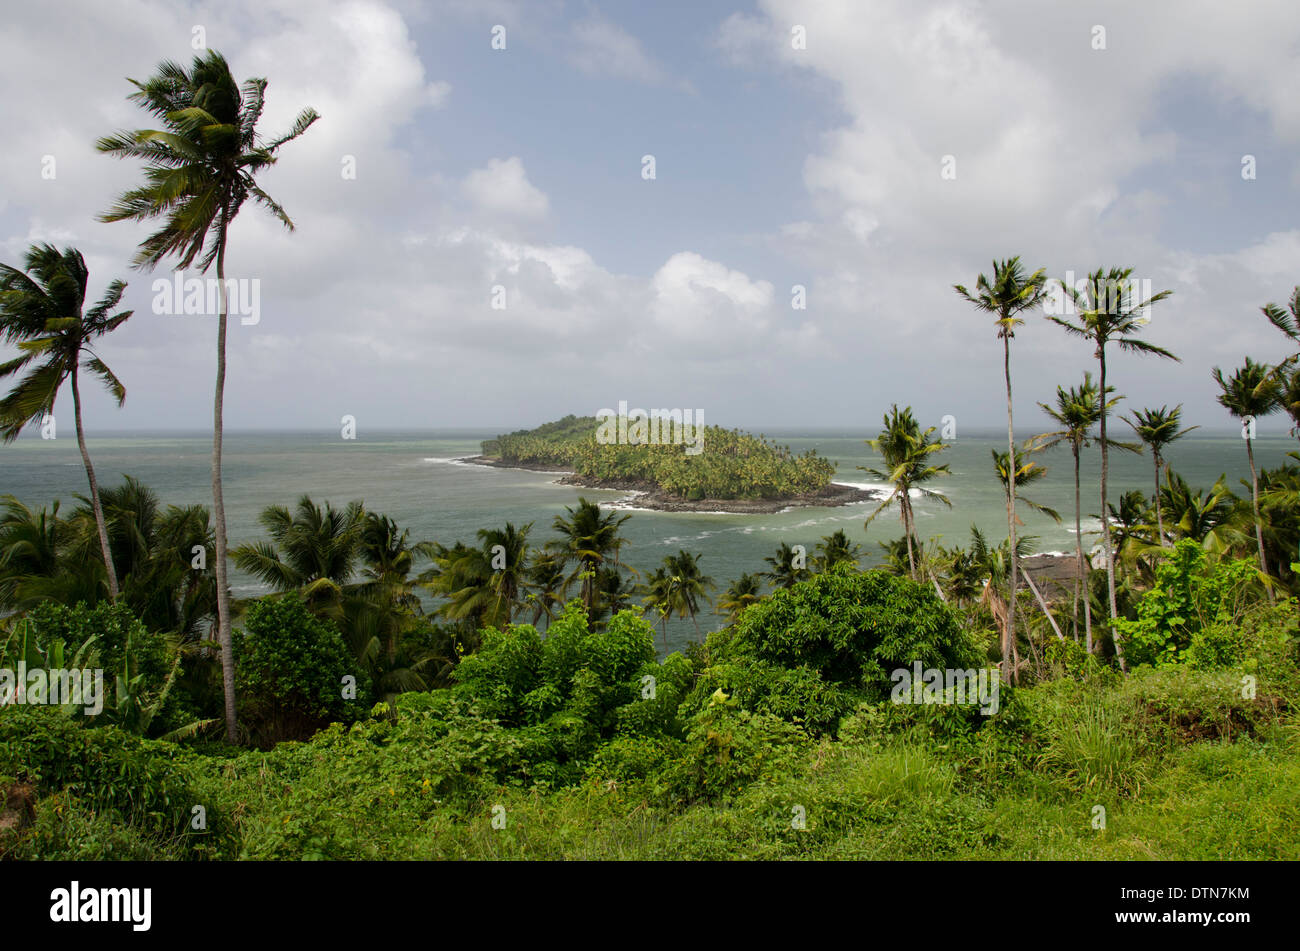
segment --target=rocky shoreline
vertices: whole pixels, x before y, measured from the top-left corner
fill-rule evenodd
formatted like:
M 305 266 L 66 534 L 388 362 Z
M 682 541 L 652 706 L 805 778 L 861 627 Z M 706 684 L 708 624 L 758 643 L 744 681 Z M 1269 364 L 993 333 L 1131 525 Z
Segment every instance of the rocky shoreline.
M 773 514 L 789 508 L 808 507 L 834 507 L 863 502 L 879 501 L 884 497 L 882 492 L 832 482 L 822 490 L 779 499 L 713 499 L 685 500 L 668 495 L 653 484 L 629 480 L 602 480 L 581 476 L 562 466 L 541 464 L 522 465 L 509 463 L 477 455 L 457 461 L 493 467 L 563 474 L 556 484 L 631 492 L 637 494 L 614 504 L 657 511 L 741 514 Z

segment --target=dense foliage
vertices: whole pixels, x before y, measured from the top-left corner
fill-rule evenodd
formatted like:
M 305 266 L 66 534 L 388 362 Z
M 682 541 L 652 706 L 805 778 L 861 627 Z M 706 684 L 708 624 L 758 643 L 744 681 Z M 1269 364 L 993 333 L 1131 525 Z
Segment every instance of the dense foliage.
M 483 442 L 483 453 L 487 457 L 522 466 L 539 465 L 572 467 L 577 475 L 604 483 L 657 488 L 672 496 L 687 499 L 752 499 L 781 498 L 815 492 L 827 487 L 836 469 L 832 463 L 811 450 L 797 455 L 758 436 L 706 425 L 683 442 L 679 430 L 672 427 L 664 442 L 656 444 L 599 443 L 597 418 L 568 416 L 532 430 L 523 430 Z M 698 454 L 685 451 L 702 439 Z

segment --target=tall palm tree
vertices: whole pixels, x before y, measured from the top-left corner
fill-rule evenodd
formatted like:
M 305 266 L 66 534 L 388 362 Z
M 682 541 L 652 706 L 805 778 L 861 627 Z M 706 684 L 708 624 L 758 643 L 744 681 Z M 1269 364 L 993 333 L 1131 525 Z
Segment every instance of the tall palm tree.
M 774 587 L 787 589 L 812 577 L 812 571 L 806 563 L 796 566 L 796 553 L 790 543 L 782 542 L 773 556 L 766 557 L 764 561 L 769 565 L 771 570 L 759 573 L 761 576 L 771 581 Z
M 281 147 L 304 133 L 319 117 L 311 108 L 301 112 L 288 132 L 266 142 L 257 131 L 268 80 L 249 78 L 240 88 L 221 54 L 211 50 L 195 57 L 189 70 L 171 60 L 160 63 L 155 74 L 143 83 L 130 79 L 137 91 L 129 96 L 160 122 L 163 128 L 120 132 L 100 139 L 96 148 L 114 157 L 141 159 L 144 164 L 145 184 L 124 193 L 99 220 L 149 222 L 162 216 L 164 222 L 140 244 L 134 265 L 148 271 L 173 255 L 182 271 L 199 258 L 199 271 L 206 272 L 215 261 L 218 282 L 217 365 L 213 418 L 212 484 L 218 619 L 217 634 L 221 648 L 227 741 L 234 742 L 237 735 L 235 691 L 227 565 L 227 534 L 221 470 L 228 305 L 225 264 L 230 225 L 248 198 L 264 207 L 292 232 L 294 226 L 286 211 L 257 184 L 255 176 L 275 163 Z
M 1150 306 L 1169 297 L 1173 291 L 1161 291 L 1143 301 L 1131 281 L 1133 268 L 1112 268 L 1108 271 L 1100 268 L 1088 276 L 1082 289 L 1072 286 L 1062 280 L 1058 281 L 1066 300 L 1075 310 L 1075 323 L 1051 313 L 1046 316 L 1070 335 L 1090 341 L 1099 364 L 1099 393 L 1108 394 L 1106 351 L 1107 345 L 1113 343 L 1123 352 L 1157 356 L 1178 361 L 1170 351 L 1136 338 L 1149 319 L 1146 314 Z M 1108 600 L 1113 641 L 1121 670 L 1127 671 L 1121 637 L 1117 628 L 1118 610 L 1113 548 L 1110 535 L 1108 494 L 1109 450 L 1107 431 L 1109 405 L 1102 400 L 1099 416 L 1102 462 L 1100 479 L 1102 532 L 1106 561 Z
M 963 285 L 953 285 L 957 293 L 984 314 L 993 316 L 999 339 L 1003 342 L 1007 416 L 1008 454 L 1015 453 L 1009 344 L 1014 335 L 1014 328 L 1024 322 L 1019 314 L 1040 304 L 1044 294 L 1045 268 L 1026 276 L 1018 256 L 1001 262 L 994 260 L 992 279 L 982 273 L 977 278 L 975 294 L 971 294 Z M 1008 639 L 1013 646 L 1015 639 L 1015 596 L 1018 580 L 1017 559 L 1011 558 Z M 1016 489 L 1013 472 L 1009 488 L 1007 510 L 1010 550 L 1017 551 L 1015 506 Z M 1011 671 L 1004 668 L 1004 681 L 1010 683 Z
M 546 544 L 548 550 L 566 565 L 574 565 L 566 582 L 580 582 L 580 596 L 590 618 L 595 610 L 598 598 L 597 571 L 609 562 L 617 565 L 619 552 L 628 541 L 620 533 L 620 527 L 632 516 L 603 513 L 598 505 L 580 497 L 578 507 L 566 507 L 567 516 L 555 516 L 552 527 L 561 537 Z
M 1280 387 L 1269 366 L 1256 363 L 1247 356 L 1243 365 L 1226 378 L 1219 367 L 1213 368 L 1212 375 L 1221 391 L 1216 400 L 1234 417 L 1243 421 L 1243 431 L 1251 474 L 1252 506 L 1260 567 L 1264 575 L 1268 575 L 1259 505 L 1259 481 L 1253 453 L 1253 428 L 1248 422 L 1279 410 Z M 1268 588 L 1268 596 L 1272 601 L 1272 590 Z
M 1168 547 L 1160 504 L 1160 482 L 1162 465 L 1166 465 L 1163 455 L 1165 449 L 1173 442 L 1199 427 L 1182 427 L 1181 422 L 1181 403 L 1172 410 L 1165 406 L 1155 409 L 1146 409 L 1134 412 L 1133 418 L 1125 420 L 1142 442 L 1151 450 L 1154 467 L 1155 491 L 1152 499 L 1156 509 L 1159 542 L 1162 547 Z
M 926 487 L 926 483 L 939 476 L 950 474 L 948 465 L 932 465 L 930 457 L 950 447 L 934 435 L 937 427 L 930 427 L 922 431 L 909 406 L 901 411 L 895 403 L 883 418 L 883 428 L 879 436 L 866 442 L 883 457 L 884 469 L 858 466 L 876 478 L 889 482 L 893 487 L 891 493 L 866 520 L 866 526 L 889 506 L 898 505 L 906 543 L 910 577 L 916 581 L 916 559 L 913 544 L 916 535 L 910 494 L 915 491 L 923 497 L 936 500 L 951 508 L 947 497 Z
M 5 442 L 13 441 L 27 424 L 53 414 L 56 397 L 64 382 L 71 383 L 76 437 L 86 472 L 110 597 L 117 600 L 119 583 L 110 548 L 99 488 L 84 436 L 79 379 L 81 368 L 100 379 L 121 407 L 127 395 L 123 384 L 92 349 L 92 343 L 122 325 L 133 313 L 129 311 L 114 312 L 127 285 L 118 279 L 110 283 L 102 299 L 83 313 L 89 271 L 81 253 L 70 246 L 59 253 L 51 244 L 31 245 L 24 259 L 24 271 L 0 263 L 0 337 L 6 344 L 17 344 L 22 355 L 0 365 L 0 379 L 24 373 L 0 404 L 0 432 Z
M 1094 444 L 1092 428 L 1100 419 L 1101 407 L 1100 392 L 1089 373 L 1085 372 L 1082 385 L 1067 389 L 1057 386 L 1056 408 L 1043 403 L 1038 404 L 1060 428 L 1034 437 L 1029 443 L 1036 448 L 1048 449 L 1064 441 L 1070 446 L 1073 460 L 1075 499 L 1076 573 L 1072 610 L 1076 641 L 1078 633 L 1078 606 L 1082 586 L 1088 572 L 1085 562 L 1081 524 L 1081 454 L 1083 449 Z M 1091 654 L 1092 640 L 1090 599 L 1084 598 L 1085 649 Z M 1107 405 L 1113 406 L 1119 399 L 1114 397 Z
M 716 609 L 718 613 L 726 618 L 728 624 L 734 624 L 748 607 L 762 600 L 762 581 L 756 574 L 743 573 L 732 582 L 719 598 Z

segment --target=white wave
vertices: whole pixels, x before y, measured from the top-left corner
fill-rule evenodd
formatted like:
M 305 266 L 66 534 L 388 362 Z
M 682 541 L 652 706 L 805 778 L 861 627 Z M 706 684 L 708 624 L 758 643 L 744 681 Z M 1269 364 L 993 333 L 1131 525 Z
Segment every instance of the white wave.
M 877 492 L 888 495 L 894 491 L 894 487 L 887 483 L 869 483 L 835 480 L 835 484 L 846 486 L 863 490 Z M 917 499 L 925 497 L 921 489 L 913 489 L 909 491 L 909 498 Z M 936 494 L 942 495 L 946 494 L 936 490 L 930 490 Z

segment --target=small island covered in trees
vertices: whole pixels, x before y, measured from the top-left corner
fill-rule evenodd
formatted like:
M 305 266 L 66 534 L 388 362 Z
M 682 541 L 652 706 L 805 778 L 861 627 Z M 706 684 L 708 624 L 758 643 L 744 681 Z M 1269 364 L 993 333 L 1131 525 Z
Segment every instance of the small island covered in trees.
M 679 414 L 672 418 L 650 415 L 639 417 L 633 414 L 592 417 L 568 416 L 530 430 L 521 430 L 482 441 L 482 455 L 465 460 L 479 464 L 565 473 L 561 484 L 635 491 L 637 507 L 667 511 L 722 511 L 742 513 L 768 513 L 794 506 L 831 506 L 874 500 L 876 492 L 831 481 L 837 466 L 813 450 L 797 455 L 762 436 L 690 422 Z

